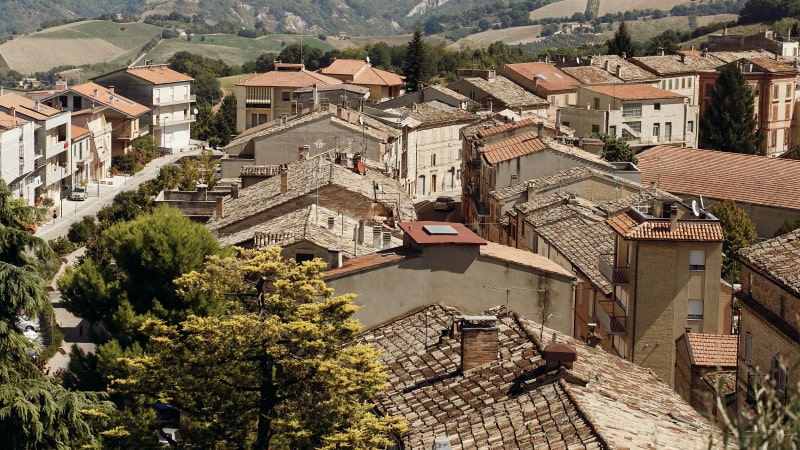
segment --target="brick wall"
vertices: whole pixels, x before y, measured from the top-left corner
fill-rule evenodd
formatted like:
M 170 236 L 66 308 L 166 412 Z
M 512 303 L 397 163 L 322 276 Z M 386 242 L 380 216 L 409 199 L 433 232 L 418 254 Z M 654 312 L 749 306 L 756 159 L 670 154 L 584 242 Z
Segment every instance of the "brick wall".
M 461 355 L 462 361 L 462 370 L 467 370 L 494 361 L 498 360 L 498 330 L 494 322 L 484 322 L 477 324 L 469 324 L 462 321 L 462 351 Z
M 785 289 L 747 266 L 743 266 L 742 271 L 742 290 L 750 295 L 771 312 L 782 319 L 796 330 L 798 330 L 797 317 L 800 317 L 800 298 L 794 296 Z

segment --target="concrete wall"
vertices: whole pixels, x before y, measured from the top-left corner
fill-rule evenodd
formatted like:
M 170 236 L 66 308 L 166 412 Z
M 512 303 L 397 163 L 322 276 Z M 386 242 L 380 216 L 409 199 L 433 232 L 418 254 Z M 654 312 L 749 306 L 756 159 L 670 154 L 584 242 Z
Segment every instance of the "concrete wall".
M 570 278 L 558 277 L 510 263 L 476 255 L 466 246 L 443 246 L 433 252 L 428 248 L 417 256 L 377 268 L 326 278 L 326 284 L 335 290 L 335 294 L 354 293 L 358 295 L 354 302 L 362 308 L 354 315 L 367 328 L 381 324 L 415 309 L 431 304 L 440 303 L 460 308 L 467 314 L 479 314 L 492 307 L 508 303 L 509 309 L 538 322 L 546 316 L 545 326 L 573 335 L 573 284 Z

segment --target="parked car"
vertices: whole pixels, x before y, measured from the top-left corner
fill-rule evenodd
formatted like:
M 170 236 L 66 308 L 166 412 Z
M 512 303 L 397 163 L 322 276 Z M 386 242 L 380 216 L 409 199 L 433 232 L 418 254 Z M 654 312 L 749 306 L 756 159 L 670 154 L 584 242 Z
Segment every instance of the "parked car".
M 158 441 L 158 446 L 170 446 L 177 445 L 178 441 L 180 441 L 180 434 L 178 428 L 169 427 L 165 427 L 157 430 L 156 434 Z
M 75 201 L 82 201 L 87 199 L 87 192 L 85 188 L 81 187 L 75 187 L 72 191 L 69 196 L 69 199 Z
M 23 314 L 17 316 L 17 326 L 20 331 L 25 331 L 32 330 L 38 332 L 40 328 L 39 321 L 37 320 L 33 320 L 29 319 L 27 315 Z
M 447 211 L 454 209 L 455 205 L 455 200 L 450 196 L 440 196 L 435 200 L 434 205 L 434 210 Z

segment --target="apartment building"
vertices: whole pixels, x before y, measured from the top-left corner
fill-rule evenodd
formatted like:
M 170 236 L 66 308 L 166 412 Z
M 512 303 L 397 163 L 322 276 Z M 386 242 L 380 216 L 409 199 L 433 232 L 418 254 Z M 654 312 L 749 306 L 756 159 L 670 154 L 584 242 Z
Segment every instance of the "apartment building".
M 369 98 L 371 103 L 378 103 L 398 97 L 403 93 L 404 77 L 372 66 L 367 58 L 366 60 L 336 59 L 327 67 L 319 69 L 319 73 L 338 79 L 345 83 L 368 88 L 370 93 Z
M 500 111 L 508 109 L 522 116 L 537 116 L 546 117 L 549 102 L 542 98 L 526 90 L 517 84 L 505 77 L 497 75 L 495 70 L 459 69 L 458 74 L 461 79 L 446 86 L 450 89 L 480 104 L 482 109 L 490 111 Z
M 294 91 L 301 88 L 306 88 L 314 85 L 321 86 L 342 84 L 341 80 L 315 72 L 306 70 L 303 64 L 275 63 L 275 70 L 257 75 L 237 83 L 236 88 L 237 109 L 236 126 L 236 132 L 240 133 L 249 128 L 276 120 L 283 116 L 298 115 L 300 110 L 294 97 Z
M 153 64 L 148 60 L 145 65 L 129 67 L 93 78 L 92 81 L 122 95 L 136 103 L 145 107 L 148 111 L 139 116 L 139 126 L 149 128 L 150 133 L 157 142 L 162 151 L 173 153 L 191 147 L 191 125 L 197 119 L 193 105 L 196 101 L 196 96 L 190 92 L 193 78 L 171 69 L 166 65 Z M 130 132 L 134 133 L 133 127 Z
M 561 124 L 574 128 L 576 136 L 588 136 L 596 132 L 623 138 L 634 149 L 665 143 L 671 143 L 696 147 L 697 139 L 698 107 L 690 104 L 686 96 L 644 84 L 604 85 L 579 86 L 577 93 L 577 106 L 561 108 Z
M 577 87 L 580 82 L 548 62 L 529 62 L 525 63 L 507 64 L 498 69 L 498 74 L 503 76 L 549 102 L 547 116 L 549 120 L 556 120 L 556 112 L 560 107 L 568 105 L 576 105 Z
M 33 122 L 16 117 L 0 112 L 0 179 L 5 181 L 14 198 L 24 199 L 28 205 L 33 205 L 36 197 L 34 189 L 41 184 L 33 177 L 35 156 L 34 145 L 34 126 Z
M 19 187 L 27 193 L 33 184 L 33 198 L 37 201 L 42 196 L 57 200 L 61 199 L 62 192 L 68 187 L 74 185 L 74 175 L 75 167 L 70 156 L 71 132 L 71 115 L 69 111 L 62 111 L 27 97 L 14 93 L 0 95 L 0 110 L 12 117 L 32 122 L 34 129 L 34 167 L 31 181 L 25 181 L 25 187 Z

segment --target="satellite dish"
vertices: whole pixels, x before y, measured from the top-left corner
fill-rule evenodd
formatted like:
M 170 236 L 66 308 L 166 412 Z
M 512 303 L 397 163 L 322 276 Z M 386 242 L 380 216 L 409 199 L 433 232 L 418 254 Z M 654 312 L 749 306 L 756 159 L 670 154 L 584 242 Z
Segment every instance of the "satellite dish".
M 694 216 L 698 216 L 700 215 L 700 211 L 696 200 L 692 200 L 692 201 L 691 205 Z
M 199 109 L 195 108 L 194 107 L 193 112 L 196 116 L 198 114 L 198 110 Z

